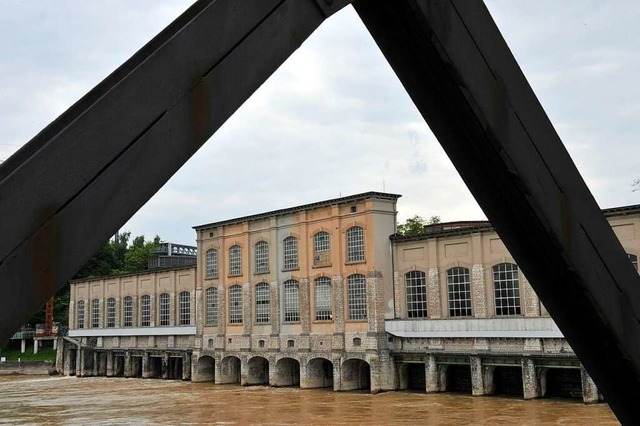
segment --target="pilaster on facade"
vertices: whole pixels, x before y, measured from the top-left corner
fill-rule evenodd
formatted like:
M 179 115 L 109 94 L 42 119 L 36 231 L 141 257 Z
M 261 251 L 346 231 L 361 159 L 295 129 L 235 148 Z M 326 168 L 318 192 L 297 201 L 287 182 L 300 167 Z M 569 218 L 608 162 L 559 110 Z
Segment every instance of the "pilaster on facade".
M 394 318 L 400 318 L 401 316 L 400 310 L 402 305 L 401 302 L 401 288 L 400 275 L 398 271 L 394 271 L 393 273 L 394 307 Z
M 272 335 L 277 336 L 280 334 L 280 294 L 278 281 L 272 281 L 270 284 L 270 311 L 271 331 Z
M 487 290 L 485 282 L 485 272 L 482 264 L 474 264 L 472 267 L 471 288 L 472 298 L 472 306 L 474 317 L 479 318 L 488 318 L 487 295 Z
M 523 312 L 525 317 L 539 317 L 541 313 L 540 310 L 540 302 L 539 298 L 535 292 L 527 279 L 521 274 L 522 279 L 521 280 L 523 289 L 524 301 L 524 308 Z
M 217 325 L 218 335 L 223 337 L 226 333 L 227 316 L 226 289 L 223 283 L 218 284 L 218 312 Z M 222 345 L 221 349 L 225 349 Z M 223 346 L 224 344 L 224 337 L 223 339 Z
M 442 318 L 441 292 L 440 285 L 440 280 L 438 268 L 429 268 L 428 272 L 427 287 L 428 314 L 430 319 L 438 319 Z
M 333 313 L 334 329 L 334 333 L 340 333 L 344 334 L 345 328 L 345 313 L 344 298 L 345 294 L 344 289 L 344 282 L 343 277 L 339 275 L 335 275 L 332 280 L 333 291 L 332 293 L 334 300 L 334 304 L 335 310 Z
M 310 300 L 310 289 L 309 280 L 306 278 L 301 278 L 299 284 L 299 305 L 300 311 L 301 333 L 304 335 L 308 335 L 310 332 L 310 315 L 311 311 Z
M 384 305 L 385 299 L 384 284 L 381 273 L 377 271 L 372 271 L 368 273 L 366 280 L 367 306 L 367 319 L 368 327 L 367 329 L 369 333 L 376 333 L 380 330 L 384 330 L 385 324 Z
M 250 336 L 252 332 L 253 318 L 252 290 L 251 283 L 247 282 L 242 285 L 243 293 L 243 314 L 243 335 Z

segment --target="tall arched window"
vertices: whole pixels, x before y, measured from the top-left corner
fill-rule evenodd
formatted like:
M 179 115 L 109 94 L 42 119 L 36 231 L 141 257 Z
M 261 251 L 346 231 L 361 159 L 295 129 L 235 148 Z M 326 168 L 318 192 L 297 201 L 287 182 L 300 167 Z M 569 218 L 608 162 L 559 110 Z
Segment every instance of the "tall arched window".
M 218 293 L 217 288 L 211 287 L 206 289 L 205 295 L 206 299 L 206 325 L 217 325 L 218 309 Z
M 319 277 L 314 281 L 315 290 L 314 294 L 315 298 L 315 319 L 319 321 L 332 320 L 332 309 L 331 286 L 331 279 L 328 277 Z
M 426 277 L 424 272 L 420 271 L 411 271 L 405 274 L 406 297 L 407 315 L 408 318 L 427 318 L 427 300 Z
M 359 262 L 365 260 L 364 245 L 364 232 L 362 227 L 355 226 L 348 229 L 346 233 L 347 257 L 347 262 Z
M 255 289 L 256 317 L 256 323 L 270 323 L 270 289 L 269 284 L 264 282 L 256 285 Z
M 123 327 L 133 327 L 133 300 L 131 296 L 126 296 L 123 300 Z
M 92 322 L 91 326 L 92 328 L 96 328 L 100 327 L 100 303 L 99 299 L 93 299 L 91 303 L 91 312 Z
M 190 311 L 190 296 L 189 292 L 185 291 L 179 293 L 179 325 L 190 325 L 191 320 Z
M 82 330 L 85 326 L 85 304 L 84 300 L 81 300 L 77 302 L 77 328 Z
M 235 276 L 242 275 L 242 251 L 240 246 L 236 245 L 229 248 L 229 276 Z
M 284 282 L 284 322 L 295 322 L 300 321 L 299 294 L 298 282 L 294 280 L 288 280 Z
M 265 273 L 269 272 L 269 244 L 265 241 L 260 241 L 255 244 L 255 273 Z
M 170 326 L 170 296 L 166 293 L 162 293 L 159 298 L 160 299 L 159 306 L 159 320 L 160 326 Z
M 214 249 L 209 249 L 206 253 L 206 278 L 214 279 L 218 277 L 218 251 Z
M 291 236 L 284 239 L 283 244 L 283 255 L 284 253 L 283 269 L 287 270 L 294 269 L 298 268 L 298 242 L 297 238 Z
M 144 295 L 141 297 L 140 308 L 140 317 L 141 327 L 149 327 L 151 324 L 151 297 L 148 295 Z
M 347 276 L 348 315 L 349 320 L 363 320 L 367 318 L 367 308 L 366 285 L 366 280 L 364 275 L 358 274 Z
M 330 236 L 328 232 L 321 231 L 314 235 L 314 266 L 322 266 L 330 264 Z
M 116 324 L 116 299 L 114 298 L 111 298 L 107 299 L 107 327 L 110 328 L 114 328 Z
M 501 263 L 493 267 L 493 279 L 495 294 L 495 311 L 497 316 L 521 315 L 520 293 L 519 284 L 518 269 L 517 265 L 509 263 Z
M 627 255 L 635 270 L 638 271 L 638 258 L 636 255 L 627 253 Z
M 243 321 L 243 310 L 242 291 L 242 287 L 239 285 L 234 285 L 229 288 L 229 322 L 232 324 L 241 324 Z
M 449 317 L 457 317 L 472 316 L 472 311 L 469 268 L 455 267 L 447 271 L 448 298 L 449 304 Z

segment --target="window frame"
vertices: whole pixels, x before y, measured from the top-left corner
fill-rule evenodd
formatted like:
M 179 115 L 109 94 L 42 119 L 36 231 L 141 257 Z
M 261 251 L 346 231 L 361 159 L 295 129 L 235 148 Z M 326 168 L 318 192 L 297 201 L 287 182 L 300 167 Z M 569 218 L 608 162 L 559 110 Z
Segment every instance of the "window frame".
M 357 225 L 349 228 L 345 233 L 346 243 L 346 263 L 358 263 L 365 262 L 365 249 L 364 228 Z
M 182 291 L 179 294 L 178 302 L 179 300 L 179 306 L 178 325 L 182 326 L 186 326 L 191 325 L 191 306 L 190 293 L 187 291 Z
M 146 294 L 141 297 L 140 302 L 140 327 L 151 327 L 151 296 Z
M 454 318 L 458 318 L 473 317 L 473 304 L 471 290 L 470 271 L 467 267 L 453 267 L 447 270 L 447 296 L 449 317 Z
M 494 290 L 494 308 L 495 316 L 503 317 L 514 316 L 522 316 L 522 302 L 520 293 L 519 276 L 519 269 L 517 264 L 505 262 L 492 266 L 492 274 Z M 511 290 L 513 295 L 508 295 Z
M 107 328 L 115 328 L 116 324 L 116 317 L 117 319 L 116 312 L 116 299 L 112 297 L 107 299 L 107 319 L 106 324 Z
M 229 324 L 234 324 L 238 325 L 243 324 L 243 291 L 241 285 L 236 284 L 229 287 L 229 298 L 228 296 L 229 304 Z
M 134 327 L 133 320 L 133 299 L 130 295 L 123 298 L 123 327 Z
M 79 329 L 84 329 L 85 327 L 85 301 L 83 300 L 79 300 L 76 305 L 76 328 Z
M 283 322 L 288 323 L 295 323 L 300 322 L 300 298 L 299 285 L 298 281 L 290 279 L 292 280 L 286 280 L 283 284 Z
M 316 321 L 329 321 L 333 320 L 332 280 L 328 277 L 319 277 L 314 280 L 314 307 L 315 315 L 314 317 Z
M 320 231 L 313 235 L 313 244 L 314 250 L 313 265 L 317 267 L 322 266 L 331 266 L 331 236 L 328 232 L 324 231 Z
M 207 250 L 205 259 L 206 267 L 206 279 L 216 279 L 219 277 L 218 268 L 219 265 L 218 250 L 214 248 Z
M 269 243 L 263 240 L 257 242 L 254 247 L 255 267 L 255 273 L 257 274 L 270 273 L 269 262 Z
M 163 293 L 159 295 L 159 306 L 158 310 L 159 320 L 159 326 L 170 326 L 171 320 L 170 311 L 171 313 L 171 299 L 169 293 Z
M 228 276 L 232 277 L 235 276 L 242 276 L 242 249 L 239 245 L 235 244 L 236 245 L 230 246 L 228 251 L 229 255 L 229 272 Z
M 415 319 L 428 318 L 428 291 L 427 286 L 426 273 L 420 270 L 413 270 L 404 274 L 405 282 L 405 291 L 406 313 L 408 319 Z
M 100 300 L 96 298 L 97 299 L 92 299 L 91 304 L 91 328 L 100 328 Z
M 205 290 L 205 326 L 217 326 L 218 322 L 218 289 L 215 287 L 210 287 Z
M 283 239 L 283 270 L 294 270 L 299 269 L 299 250 L 298 239 L 293 236 L 289 236 Z
M 367 320 L 367 306 L 366 283 L 366 277 L 363 275 L 358 273 L 347 276 L 347 298 L 348 320 L 351 321 L 363 321 Z
M 270 285 L 265 282 L 261 282 L 255 285 L 255 322 L 261 324 L 266 324 L 270 323 L 270 317 L 271 319 L 270 310 L 271 307 L 270 302 Z

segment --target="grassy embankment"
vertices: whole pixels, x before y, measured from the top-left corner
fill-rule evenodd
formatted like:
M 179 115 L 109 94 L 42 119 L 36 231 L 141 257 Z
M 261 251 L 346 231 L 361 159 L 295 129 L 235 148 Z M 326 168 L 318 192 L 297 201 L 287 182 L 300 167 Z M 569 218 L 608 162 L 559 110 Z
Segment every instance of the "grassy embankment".
M 0 349 L 0 357 L 6 357 L 6 361 L 18 361 L 19 358 L 22 361 L 55 361 L 56 357 L 56 352 L 53 348 L 49 347 L 40 349 L 37 354 L 33 354 L 33 347 L 28 346 L 25 353 L 21 353 L 19 348 L 8 347 Z

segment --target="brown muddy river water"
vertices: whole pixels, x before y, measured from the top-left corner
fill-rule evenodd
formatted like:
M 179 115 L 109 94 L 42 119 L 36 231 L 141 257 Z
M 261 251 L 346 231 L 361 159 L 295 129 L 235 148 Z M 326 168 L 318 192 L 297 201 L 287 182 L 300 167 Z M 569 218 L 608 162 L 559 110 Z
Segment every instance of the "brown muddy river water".
M 54 377 L 0 376 L 0 424 L 75 424 L 82 425 L 141 424 L 145 425 L 166 424 L 332 424 L 408 424 L 450 425 L 471 424 L 489 425 L 538 424 L 619 424 L 606 404 L 590 405 L 564 400 L 546 400 L 526 401 L 501 397 L 476 397 L 454 394 L 431 394 L 400 392 L 390 392 L 374 395 L 356 392 L 334 392 L 330 390 L 302 390 L 295 388 L 248 387 L 147 379 Z

